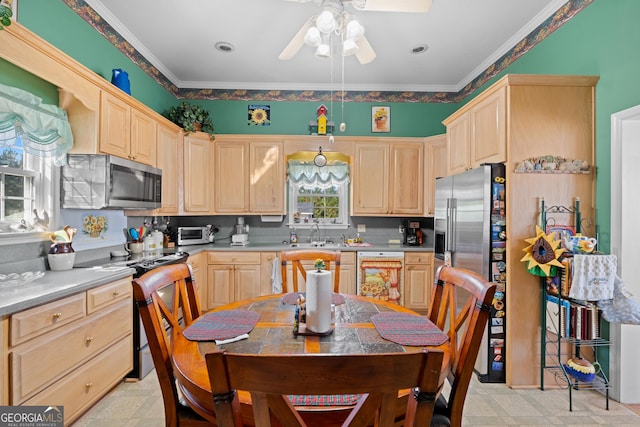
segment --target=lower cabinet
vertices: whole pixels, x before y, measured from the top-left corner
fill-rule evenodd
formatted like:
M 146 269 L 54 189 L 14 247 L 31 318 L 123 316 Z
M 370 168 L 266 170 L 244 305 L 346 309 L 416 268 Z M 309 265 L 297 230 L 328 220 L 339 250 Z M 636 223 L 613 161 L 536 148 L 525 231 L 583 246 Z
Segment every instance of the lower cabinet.
M 405 286 L 404 305 L 408 308 L 418 312 L 426 314 L 429 308 L 433 278 L 433 252 L 405 252 L 405 263 L 404 282 Z
M 261 252 L 208 252 L 208 266 L 207 270 L 208 284 L 206 292 L 208 309 L 213 309 L 240 300 L 257 297 L 261 294 Z
M 187 263 L 191 265 L 193 274 L 202 312 L 209 310 L 208 304 L 207 295 L 206 291 L 208 287 L 207 282 L 207 268 L 206 264 L 207 260 L 205 251 L 188 257 Z
M 11 315 L 9 319 L 11 338 L 8 348 L 9 405 L 42 405 L 65 406 L 65 424 L 70 424 L 94 403 L 102 397 L 132 369 L 133 353 L 132 331 L 133 319 L 131 276 L 105 285 Z
M 340 270 L 340 277 L 339 292 L 345 294 L 356 295 L 356 252 L 351 252 L 341 251 Z M 308 260 L 310 261 L 303 261 L 302 263 L 306 271 L 313 270 L 314 261 Z M 299 276 L 298 281 L 300 287 L 298 292 L 305 292 L 306 290 L 305 283 L 301 276 Z M 292 283 L 292 270 L 290 265 L 288 265 L 287 276 L 289 279 L 289 283 Z M 333 263 L 330 266 L 332 272 L 335 272 L 335 267 Z

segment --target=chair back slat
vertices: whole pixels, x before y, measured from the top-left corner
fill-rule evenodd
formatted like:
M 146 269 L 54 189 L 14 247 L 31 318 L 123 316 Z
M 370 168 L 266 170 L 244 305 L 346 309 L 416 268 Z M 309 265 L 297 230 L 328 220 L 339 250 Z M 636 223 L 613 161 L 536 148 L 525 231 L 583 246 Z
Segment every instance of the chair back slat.
M 283 293 L 292 292 L 299 292 L 299 276 L 306 282 L 307 273 L 303 261 L 314 261 L 321 258 L 325 263 L 325 269 L 329 271 L 333 262 L 334 267 L 333 276 L 333 292 L 339 293 L 340 263 L 341 252 L 338 250 L 305 250 L 302 249 L 298 250 L 284 251 L 280 253 L 282 284 Z M 288 264 L 292 267 L 291 274 L 291 284 L 289 284 L 287 269 Z
M 488 282 L 472 271 L 448 266 L 441 266 L 436 273 L 428 318 L 449 336 L 449 345 L 452 352 L 449 379 L 451 390 L 443 408 L 438 401 L 435 411 L 439 414 L 444 415 L 449 419 L 451 426 L 460 426 L 462 422 L 462 413 L 464 403 L 484 332 L 488 321 L 490 308 L 496 289 L 496 284 Z
M 440 379 L 444 353 L 439 350 L 423 350 L 416 353 L 397 353 L 358 355 L 319 354 L 263 355 L 234 354 L 221 351 L 205 354 L 217 416 L 217 422 L 220 427 L 239 427 L 232 418 L 228 416 L 230 402 L 218 398 L 240 389 L 251 392 L 256 427 L 270 426 L 274 418 L 280 425 L 306 427 L 304 417 L 292 404 L 288 396 L 297 395 L 325 396 L 330 395 L 356 394 L 360 397 L 342 425 L 354 427 L 376 425 L 383 427 L 393 426 L 395 422 L 399 390 L 419 388 L 420 399 L 409 398 L 405 418 L 411 422 L 405 426 L 418 426 L 429 425 L 436 396 L 442 385 Z

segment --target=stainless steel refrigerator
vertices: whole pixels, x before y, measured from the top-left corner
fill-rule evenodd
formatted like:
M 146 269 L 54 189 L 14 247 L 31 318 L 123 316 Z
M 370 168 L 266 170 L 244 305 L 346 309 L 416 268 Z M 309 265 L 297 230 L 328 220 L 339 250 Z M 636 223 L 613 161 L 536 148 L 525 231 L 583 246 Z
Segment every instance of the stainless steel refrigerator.
M 498 283 L 498 287 L 475 368 L 481 382 L 505 382 L 505 365 L 506 291 L 506 256 L 505 251 L 506 235 L 505 212 L 505 169 L 503 164 L 486 164 L 477 168 L 455 175 L 436 179 L 435 189 L 434 252 L 436 269 L 445 262 L 455 267 L 468 269 L 478 273 L 489 281 Z

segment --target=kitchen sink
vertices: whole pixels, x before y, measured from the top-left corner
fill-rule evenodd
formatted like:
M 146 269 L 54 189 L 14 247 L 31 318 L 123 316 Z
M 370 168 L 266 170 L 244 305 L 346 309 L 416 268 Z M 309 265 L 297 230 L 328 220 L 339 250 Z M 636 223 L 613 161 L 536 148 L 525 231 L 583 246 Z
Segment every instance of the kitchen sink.
M 322 241 L 318 241 L 319 242 L 295 243 L 289 244 L 289 247 L 293 248 L 308 249 L 315 249 L 313 248 L 322 249 L 332 249 L 348 247 L 345 244 L 341 243 L 326 242 Z

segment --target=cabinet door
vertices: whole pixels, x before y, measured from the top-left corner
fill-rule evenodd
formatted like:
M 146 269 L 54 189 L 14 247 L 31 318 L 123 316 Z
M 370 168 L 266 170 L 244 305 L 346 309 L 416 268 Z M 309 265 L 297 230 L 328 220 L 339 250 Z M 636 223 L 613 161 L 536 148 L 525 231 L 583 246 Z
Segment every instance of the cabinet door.
M 230 303 L 234 301 L 234 290 L 233 286 L 234 276 L 234 272 L 233 265 L 209 265 L 207 271 L 208 286 L 206 291 L 207 295 L 207 302 L 208 309 L 213 309 Z
M 424 146 L 420 143 L 393 143 L 390 148 L 392 161 L 390 169 L 390 195 L 391 199 L 390 208 L 390 213 L 397 214 L 423 216 L 424 200 Z
M 483 163 L 497 163 L 506 161 L 506 88 L 503 88 L 486 98 L 469 111 L 471 123 L 471 164 L 473 167 L 478 166 Z
M 252 298 L 259 296 L 261 291 L 260 288 L 261 270 L 260 265 L 234 265 L 234 293 L 235 301 L 239 301 Z
M 470 166 L 471 162 L 470 157 L 470 127 L 469 116 L 468 113 L 463 115 L 447 126 L 447 175 L 452 175 L 467 170 Z
M 425 148 L 425 163 L 426 167 L 425 178 L 425 216 L 433 216 L 435 212 L 435 178 L 447 176 L 447 158 L 446 135 L 444 134 L 428 138 Z
M 125 102 L 113 96 L 106 92 L 101 92 L 100 130 L 99 149 L 102 153 L 115 155 L 126 159 L 130 158 L 131 114 L 131 107 Z
M 215 207 L 215 213 L 247 213 L 249 205 L 249 188 L 248 184 L 249 170 L 249 162 L 248 143 L 244 142 L 232 141 L 226 142 L 218 139 L 214 144 L 215 148 L 215 166 L 214 171 L 215 177 L 214 181 Z
M 181 131 L 164 126 L 158 126 L 158 142 L 157 165 L 162 171 L 162 206 L 158 209 L 158 213 L 165 215 L 170 214 L 177 215 L 179 211 L 179 189 L 181 181 L 180 176 L 181 170 L 180 165 L 182 142 Z
M 424 314 L 429 310 L 431 289 L 433 280 L 433 254 L 429 253 L 407 253 L 405 256 L 405 267 L 404 278 L 405 288 L 404 303 L 406 307 Z
M 251 169 L 249 177 L 250 195 L 250 212 L 256 214 L 284 214 L 284 206 L 285 170 L 284 166 L 283 149 L 283 143 L 259 142 L 250 142 L 250 159 Z
M 130 158 L 138 162 L 156 167 L 157 162 L 157 122 L 148 115 L 141 112 L 134 108 L 131 108 L 131 125 Z
M 268 295 L 272 294 L 272 274 L 274 266 L 273 264 L 277 257 L 277 253 L 273 252 L 262 252 L 260 255 L 260 265 L 261 269 L 260 274 L 260 295 Z M 279 271 L 281 267 L 279 263 L 275 267 Z
M 193 274 L 195 280 L 196 288 L 202 312 L 208 311 L 207 288 L 208 288 L 207 281 L 207 270 L 203 264 L 206 260 L 204 252 L 194 255 L 193 255 L 188 258 L 187 263 L 191 265 Z
M 192 133 L 184 137 L 184 163 L 183 167 L 184 183 L 184 210 L 188 213 L 209 213 L 211 209 L 211 143 L 207 134 L 201 132 L 196 134 Z
M 354 174 L 352 180 L 352 211 L 353 215 L 383 215 L 389 213 L 389 148 L 388 144 L 374 143 L 359 143 L 355 145 L 355 151 Z

